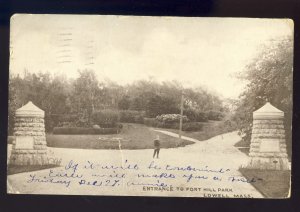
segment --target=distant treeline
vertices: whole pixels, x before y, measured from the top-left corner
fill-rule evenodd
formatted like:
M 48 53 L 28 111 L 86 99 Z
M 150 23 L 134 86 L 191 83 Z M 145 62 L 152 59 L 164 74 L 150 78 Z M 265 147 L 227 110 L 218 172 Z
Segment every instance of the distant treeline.
M 221 120 L 227 108 L 223 106 L 222 101 L 217 95 L 201 87 L 193 89 L 183 88 L 181 84 L 175 81 L 159 83 L 153 80 L 141 80 L 125 86 L 122 86 L 110 81 L 99 81 L 96 76 L 95 72 L 91 70 L 80 70 L 78 78 L 74 79 L 68 79 L 62 75 L 53 77 L 50 73 L 34 73 L 24 72 L 23 76 L 10 75 L 9 86 L 9 132 L 11 133 L 13 129 L 14 115 L 15 110 L 30 101 L 45 111 L 46 121 L 46 130 L 51 131 L 53 127 L 57 124 L 57 120 L 62 116 L 70 119 L 82 126 L 90 126 L 93 122 L 93 114 L 98 111 L 104 110 L 135 111 L 143 112 L 145 117 L 153 118 L 159 115 L 166 114 L 176 114 L 180 113 L 180 104 L 182 91 L 184 94 L 184 114 L 192 121 Z

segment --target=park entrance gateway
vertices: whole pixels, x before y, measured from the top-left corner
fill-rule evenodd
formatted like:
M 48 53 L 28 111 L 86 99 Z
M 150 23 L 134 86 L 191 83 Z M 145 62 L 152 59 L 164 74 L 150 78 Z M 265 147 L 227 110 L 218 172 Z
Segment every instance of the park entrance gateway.
M 45 132 L 44 117 L 44 111 L 40 109 L 36 106 L 30 101 L 24 106 L 16 110 L 15 114 L 14 139 L 13 143 L 11 156 L 8 164 L 15 165 L 44 165 L 48 164 L 47 151 Z
M 289 169 L 288 157 L 286 147 L 285 135 L 284 124 L 284 113 L 269 103 L 266 103 L 263 107 L 253 112 L 253 124 L 251 140 L 250 151 L 249 155 L 250 157 L 250 161 L 247 168 L 258 169 L 285 170 Z

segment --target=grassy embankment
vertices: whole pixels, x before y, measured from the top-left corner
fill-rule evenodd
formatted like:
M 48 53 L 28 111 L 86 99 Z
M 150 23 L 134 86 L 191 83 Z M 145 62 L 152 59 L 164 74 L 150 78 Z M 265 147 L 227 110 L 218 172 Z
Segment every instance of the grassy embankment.
M 46 135 L 47 143 L 48 147 L 69 148 L 92 149 L 119 149 L 119 145 L 121 144 L 121 149 L 149 149 L 153 148 L 153 141 L 158 134 L 161 140 L 161 148 L 174 148 L 177 144 L 180 146 L 185 146 L 193 143 L 194 142 L 182 140 L 181 142 L 178 138 L 171 137 L 162 133 L 153 131 L 152 129 L 144 125 L 140 124 L 130 124 L 124 123 L 122 131 L 118 134 L 106 135 L 58 135 L 48 134 Z M 12 143 L 12 137 L 9 136 L 8 143 Z M 119 143 L 119 137 L 120 139 L 120 144 Z
M 153 148 L 153 141 L 157 134 L 159 135 L 161 140 L 161 148 L 174 148 L 178 146 L 182 147 L 188 145 L 195 143 L 191 141 L 182 140 L 163 134 L 159 132 L 153 131 L 153 128 L 140 124 L 123 123 L 123 128 L 120 134 L 106 135 L 58 135 L 48 134 L 46 135 L 47 143 L 48 147 L 69 148 L 94 149 L 119 149 L 119 146 L 121 144 L 122 149 L 149 149 Z M 222 122 L 211 121 L 203 124 L 204 125 L 202 130 L 198 132 L 183 132 L 183 135 L 189 137 L 194 138 L 198 140 L 206 140 L 212 137 L 223 133 L 227 131 L 222 127 Z M 160 129 L 163 130 L 178 133 L 178 130 L 170 129 Z M 12 137 L 9 136 L 8 143 L 12 143 Z M 120 144 L 119 143 L 119 139 L 120 137 Z
M 185 131 L 187 132 L 182 132 L 182 135 L 188 137 L 190 137 L 196 139 L 200 141 L 206 140 L 215 136 L 229 132 L 230 130 L 225 127 L 223 121 L 209 121 L 207 122 L 203 122 L 203 128 L 201 131 L 191 132 Z M 163 129 L 161 130 L 166 130 L 171 132 L 178 133 L 178 130 L 170 129 Z
M 268 170 L 248 169 L 242 168 L 238 170 L 243 174 L 243 176 L 249 180 L 253 178 L 257 179 L 261 179 L 261 180 L 251 183 L 264 197 L 269 198 L 284 198 L 288 197 L 289 192 L 290 188 L 290 172 L 289 170 L 285 171 L 279 170 Z

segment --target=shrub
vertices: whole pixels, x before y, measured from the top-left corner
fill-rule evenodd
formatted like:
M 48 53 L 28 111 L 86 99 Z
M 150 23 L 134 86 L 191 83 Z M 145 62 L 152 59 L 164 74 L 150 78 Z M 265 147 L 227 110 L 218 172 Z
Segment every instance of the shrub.
M 48 132 L 52 132 L 53 128 L 56 126 L 58 126 L 58 122 L 59 123 L 57 118 L 55 116 L 46 114 L 44 119 L 45 123 L 45 131 Z
M 197 112 L 196 111 L 189 108 L 185 109 L 185 111 L 184 109 L 183 114 L 187 116 L 187 118 L 191 121 L 196 121 L 197 116 Z
M 128 110 L 130 106 L 131 101 L 130 103 L 130 98 L 129 96 L 125 96 L 119 101 L 118 106 L 118 108 L 122 110 Z
M 103 128 L 111 128 L 116 127 L 118 122 L 119 122 L 119 115 L 118 111 L 107 109 L 106 110 L 102 110 L 95 112 L 92 114 L 92 118 L 93 122 Z
M 206 114 L 206 113 L 191 109 L 185 109 L 184 111 L 184 115 L 186 115 L 189 120 L 195 122 L 204 122 L 208 121 L 208 114 Z
M 157 127 L 161 128 L 174 129 L 179 129 L 179 123 L 170 123 L 158 122 Z
M 203 128 L 203 124 L 198 122 L 189 122 L 187 123 L 183 123 L 182 130 L 185 131 L 201 131 Z
M 121 128 L 120 127 L 114 128 L 92 128 L 74 127 L 55 127 L 53 130 L 53 134 L 71 135 L 79 135 L 102 134 L 115 134 L 119 133 Z
M 119 111 L 120 116 L 120 120 L 121 122 L 134 123 L 143 123 L 144 121 L 144 116 L 145 112 L 141 111 L 129 110 L 123 110 Z
M 82 118 L 78 119 L 75 123 L 71 122 L 66 122 L 69 123 L 69 126 L 80 127 L 86 127 L 84 128 L 90 127 L 90 123 L 88 119 L 86 118 Z
M 179 121 L 177 122 L 163 122 L 159 121 L 155 118 L 144 118 L 144 124 L 148 126 L 160 128 L 175 129 L 179 129 Z M 187 123 L 183 123 L 182 128 L 183 131 L 201 131 L 203 127 L 203 125 L 202 123 L 194 122 L 185 122 Z
M 148 117 L 155 117 L 162 114 L 171 113 L 178 113 L 180 112 L 177 106 L 177 104 L 175 100 L 173 98 L 165 96 L 158 95 L 151 93 L 150 92 L 147 98 L 145 110 L 146 109 L 147 118 Z
M 78 115 L 76 114 L 64 114 L 60 115 L 57 115 L 57 118 L 59 122 L 76 122 L 78 119 Z
M 212 111 L 208 111 L 208 119 L 210 120 L 214 120 L 218 121 L 223 119 L 222 118 L 224 117 L 224 114 L 219 111 L 215 111 L 211 110 Z
M 157 120 L 155 119 L 157 118 L 144 118 L 144 124 L 151 127 L 164 128 L 175 129 L 179 128 L 179 123 L 167 123 L 161 122 Z
M 182 126 L 182 131 L 201 131 L 203 127 L 203 125 L 202 123 L 194 122 L 186 122 L 188 123 L 183 123 Z M 179 130 L 179 128 L 180 124 L 178 123 L 167 123 L 159 122 L 157 125 L 157 127 L 161 128 L 174 129 Z
M 79 126 L 81 127 L 86 126 L 86 123 L 80 124 L 82 125 L 78 124 L 78 122 L 79 118 L 77 114 L 47 114 L 46 112 L 45 117 L 45 128 L 46 132 L 52 132 L 54 127 L 60 126 L 64 126 L 73 127 Z
M 179 123 L 181 116 L 180 114 L 163 114 L 161 115 L 156 117 L 156 120 L 160 122 L 167 123 L 174 123 L 178 122 Z M 183 118 L 183 122 L 187 122 L 188 120 L 187 116 L 184 115 Z
M 159 123 L 156 119 L 157 118 L 144 118 L 144 120 L 143 120 L 145 125 L 148 126 L 153 127 L 157 127 Z
M 51 119 L 54 121 L 55 121 L 53 125 L 55 127 L 90 127 L 91 125 L 89 122 L 88 118 L 86 117 L 82 114 L 78 113 L 79 114 L 59 114 L 51 115 Z
M 208 114 L 204 112 L 199 112 L 198 111 L 197 116 L 195 121 L 198 122 L 207 122 L 208 120 Z

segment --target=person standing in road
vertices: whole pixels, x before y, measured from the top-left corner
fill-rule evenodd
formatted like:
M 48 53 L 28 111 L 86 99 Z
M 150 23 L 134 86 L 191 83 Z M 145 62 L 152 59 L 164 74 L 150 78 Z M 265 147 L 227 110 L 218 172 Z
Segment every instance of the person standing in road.
M 154 151 L 153 158 L 154 158 L 156 154 L 157 158 L 159 158 L 160 146 L 160 142 L 159 135 L 157 135 L 154 141 Z

